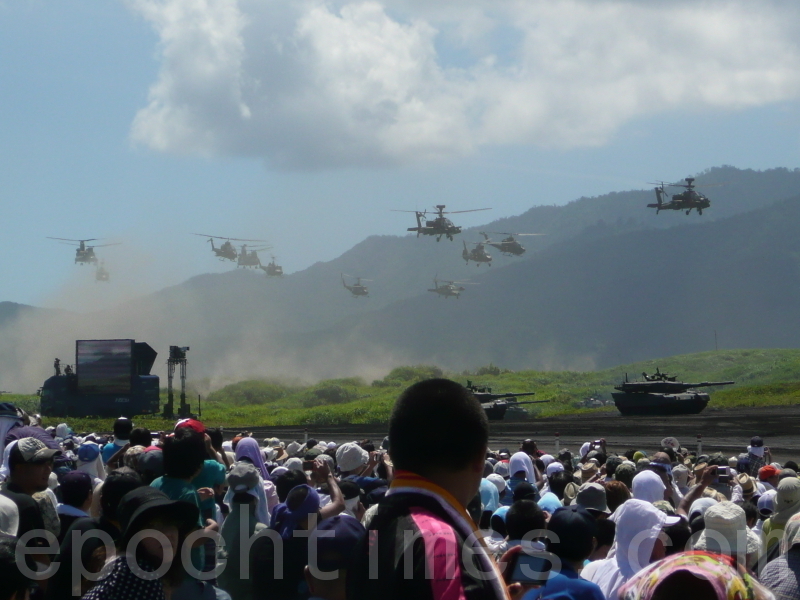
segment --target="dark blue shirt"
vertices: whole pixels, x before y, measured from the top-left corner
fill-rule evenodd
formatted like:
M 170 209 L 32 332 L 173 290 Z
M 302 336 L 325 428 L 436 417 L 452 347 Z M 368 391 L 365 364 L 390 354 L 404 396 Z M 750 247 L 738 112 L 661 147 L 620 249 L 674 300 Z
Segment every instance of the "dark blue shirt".
M 540 588 L 531 590 L 524 596 L 523 600 L 545 600 L 551 598 L 582 600 L 605 600 L 605 596 L 598 585 L 583 579 L 567 563 L 562 563 L 560 572 L 556 574 L 551 574 L 545 585 Z

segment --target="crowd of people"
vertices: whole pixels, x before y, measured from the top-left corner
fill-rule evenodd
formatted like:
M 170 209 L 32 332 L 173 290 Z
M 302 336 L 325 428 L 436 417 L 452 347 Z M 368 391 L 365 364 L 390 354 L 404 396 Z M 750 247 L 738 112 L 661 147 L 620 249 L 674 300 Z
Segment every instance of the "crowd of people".
M 152 432 L 123 417 L 115 421 L 112 436 L 73 431 L 66 423 L 47 428 L 9 403 L 0 404 L 0 600 L 83 598 L 91 600 L 181 600 L 185 599 L 282 600 L 474 600 L 563 599 L 590 600 L 739 600 L 800 598 L 800 480 L 795 462 L 776 463 L 758 435 L 736 457 L 690 452 L 672 437 L 654 441 L 655 453 L 634 449 L 615 455 L 602 439 L 584 442 L 580 448 L 540 449 L 534 440 L 523 440 L 516 449 L 488 448 L 489 426 L 482 405 L 463 386 L 443 378 L 412 384 L 397 400 L 383 441 L 258 440 L 244 432 L 227 441 L 221 429 L 183 418 L 168 432 Z

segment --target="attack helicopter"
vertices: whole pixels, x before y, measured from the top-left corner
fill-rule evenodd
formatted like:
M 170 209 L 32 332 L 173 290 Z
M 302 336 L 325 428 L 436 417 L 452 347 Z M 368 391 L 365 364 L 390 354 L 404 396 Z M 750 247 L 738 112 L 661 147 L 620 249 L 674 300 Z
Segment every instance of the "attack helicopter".
M 477 262 L 476 266 L 480 266 L 481 263 L 487 263 L 491 268 L 492 260 L 492 256 L 486 252 L 484 243 L 480 242 L 473 242 L 472 244 L 476 246 L 473 250 L 468 250 L 466 242 L 463 242 L 464 246 L 462 253 L 462 257 L 468 266 L 470 261 Z
M 429 293 L 430 291 L 446 298 L 452 297 L 459 298 L 461 293 L 467 289 L 461 285 L 469 282 L 459 282 L 444 280 L 440 286 L 438 276 L 434 278 L 434 289 L 428 289 Z
M 368 287 L 363 285 L 361 282 L 364 281 L 373 281 L 369 279 L 363 279 L 360 277 L 355 277 L 356 283 L 352 285 L 348 285 L 345 280 L 345 274 L 341 274 L 341 278 L 343 286 L 351 293 L 354 298 L 363 297 L 369 297 L 369 292 Z M 354 276 L 347 275 L 347 277 L 352 277 Z
M 484 238 L 484 244 L 489 245 L 497 249 L 503 254 L 507 256 L 520 256 L 526 252 L 526 249 L 516 240 L 514 236 L 537 236 L 546 234 L 530 233 L 518 233 L 496 232 L 479 232 Z M 495 242 L 490 239 L 488 233 L 508 236 L 499 242 Z
M 96 238 L 77 240 L 63 238 L 47 237 L 47 239 L 57 240 L 64 244 L 77 246 L 74 260 L 75 264 L 92 264 L 96 265 L 98 260 L 94 250 L 96 248 L 116 245 L 120 245 L 120 243 L 116 243 L 88 246 L 86 244 L 87 242 L 98 241 Z
M 104 261 L 101 260 L 95 271 L 95 282 L 110 282 L 110 275 L 109 271 L 105 268 Z
M 709 208 L 711 204 L 709 199 L 703 194 L 695 191 L 695 187 L 711 187 L 718 184 L 714 184 L 703 186 L 694 186 L 695 178 L 689 177 L 685 179 L 686 183 L 676 183 L 654 182 L 657 186 L 655 190 L 658 203 L 646 205 L 650 208 L 656 208 L 658 213 L 662 210 L 685 210 L 688 216 L 692 209 L 696 209 L 699 215 L 703 215 L 703 210 Z M 683 187 L 686 191 L 673 195 L 670 201 L 664 202 L 664 199 L 669 197 L 665 187 Z
M 426 220 L 427 210 L 421 211 L 393 210 L 393 212 L 411 212 L 415 213 L 417 223 L 416 227 L 407 228 L 407 231 L 417 231 L 417 238 L 421 235 L 436 236 L 437 243 L 444 235 L 452 242 L 454 235 L 461 233 L 462 228 L 453 224 L 444 214 L 455 214 L 491 210 L 491 208 L 486 208 L 458 211 L 444 211 L 445 205 L 436 205 L 436 218 L 432 220 Z
M 220 260 L 224 260 L 237 261 L 239 254 L 231 241 L 252 242 L 265 242 L 265 240 L 232 238 L 217 236 L 213 236 L 204 234 L 192 233 L 192 235 L 196 235 L 208 238 L 208 242 L 211 244 L 212 250 Z M 221 240 L 225 240 L 220 247 L 216 247 L 214 243 L 214 239 Z
M 282 266 L 277 265 L 275 261 L 275 256 L 271 256 L 271 261 L 267 266 L 259 265 L 259 269 L 260 268 L 265 271 L 267 277 L 283 277 L 283 271 Z

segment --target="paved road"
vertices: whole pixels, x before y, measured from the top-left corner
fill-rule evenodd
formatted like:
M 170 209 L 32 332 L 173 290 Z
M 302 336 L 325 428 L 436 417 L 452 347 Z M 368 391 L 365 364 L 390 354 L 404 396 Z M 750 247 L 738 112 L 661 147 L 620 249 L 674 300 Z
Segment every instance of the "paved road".
M 490 447 L 494 449 L 504 447 L 515 450 L 522 439 L 529 438 L 535 439 L 543 450 L 550 452 L 555 448 L 556 434 L 559 434 L 560 446 L 577 451 L 583 442 L 605 437 L 610 450 L 619 451 L 635 448 L 654 451 L 665 436 L 675 436 L 683 446 L 695 449 L 698 435 L 702 435 L 703 452 L 721 451 L 730 456 L 744 452 L 752 435 L 762 435 L 777 461 L 800 460 L 800 406 L 784 407 L 707 410 L 699 415 L 660 417 L 623 417 L 616 413 L 602 413 L 543 419 L 526 422 L 492 422 L 490 429 Z M 386 427 L 381 425 L 352 425 L 331 427 L 308 427 L 308 436 L 327 441 L 343 441 L 368 438 L 379 443 L 386 434 Z M 302 427 L 251 428 L 256 437 L 276 436 L 282 439 L 304 439 L 305 431 Z

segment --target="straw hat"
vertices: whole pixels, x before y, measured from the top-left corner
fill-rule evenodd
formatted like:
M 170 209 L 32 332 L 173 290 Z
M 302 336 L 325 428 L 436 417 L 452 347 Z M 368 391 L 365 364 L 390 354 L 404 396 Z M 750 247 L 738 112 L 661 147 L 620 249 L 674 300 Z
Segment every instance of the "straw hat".
M 591 461 L 588 461 L 580 466 L 581 476 L 581 481 L 585 482 L 592 478 L 598 471 L 598 467 L 596 463 Z
M 743 496 L 745 499 L 749 499 L 753 496 L 757 489 L 754 481 L 747 473 L 742 473 L 736 476 L 736 480 L 742 489 Z

